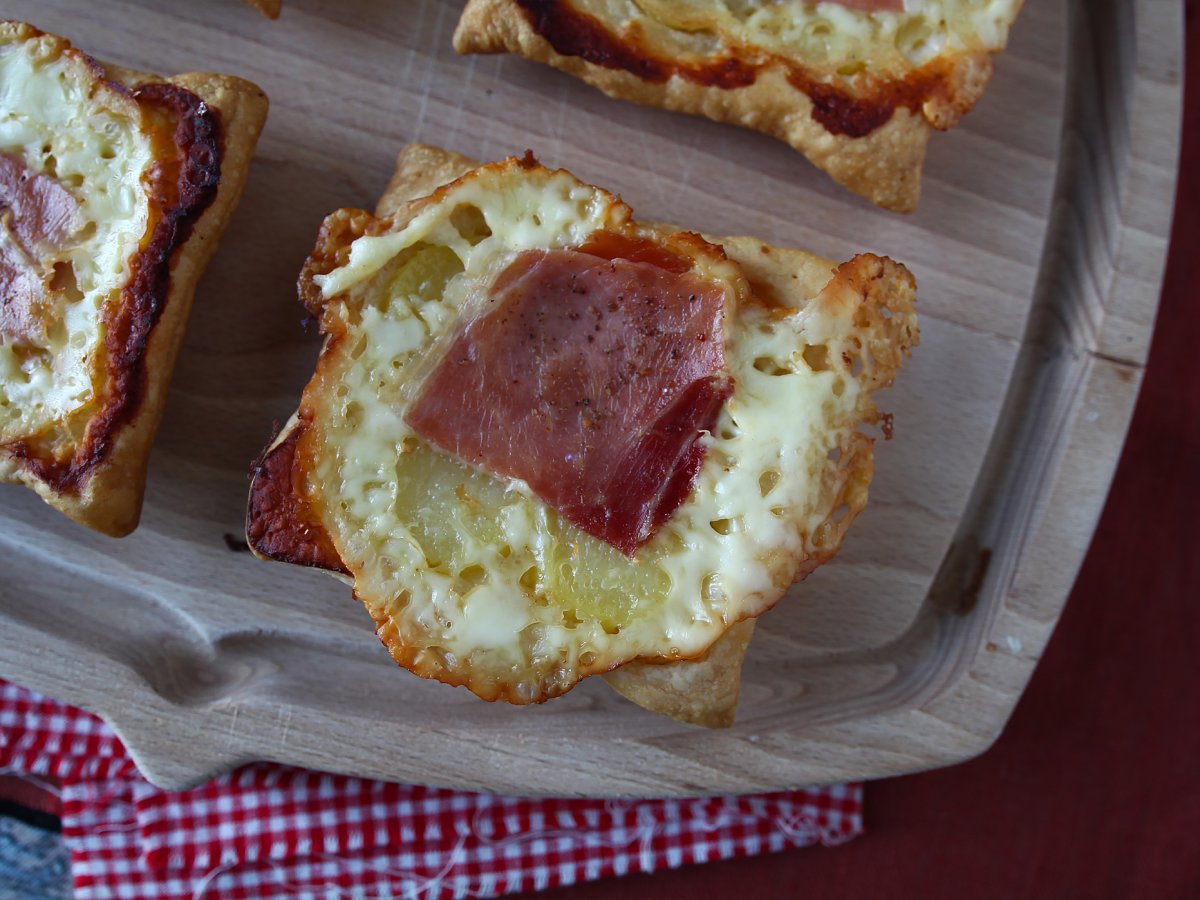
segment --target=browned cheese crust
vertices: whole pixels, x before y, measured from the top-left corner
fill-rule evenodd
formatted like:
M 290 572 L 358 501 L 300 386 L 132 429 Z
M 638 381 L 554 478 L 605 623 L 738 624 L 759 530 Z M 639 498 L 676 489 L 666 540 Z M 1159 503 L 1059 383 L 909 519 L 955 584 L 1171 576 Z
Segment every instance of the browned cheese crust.
M 707 117 L 759 131 L 787 142 L 839 183 L 881 207 L 900 212 L 914 211 L 919 199 L 923 161 L 931 133 L 952 127 L 979 100 L 992 72 L 991 54 L 981 50 L 933 60 L 901 78 L 858 76 L 846 84 L 788 58 L 758 48 L 733 46 L 719 56 L 684 60 L 668 45 L 656 42 L 636 20 L 621 27 L 574 8 L 568 0 L 469 0 L 454 34 L 454 48 L 461 53 L 512 53 L 559 68 L 602 90 L 611 97 Z
M 787 298 L 823 296 L 828 303 L 855 303 L 863 332 L 880 336 L 859 350 L 873 367 L 869 385 L 872 390 L 889 384 L 902 360 L 919 341 L 912 312 L 916 286 L 905 269 L 879 257 L 861 256 L 839 266 L 801 251 L 771 247 L 751 238 L 712 238 L 742 268 L 756 296 L 773 305 L 786 305 Z M 309 464 L 296 453 L 308 424 L 299 414 L 291 418 L 255 465 L 248 502 L 247 541 L 259 557 L 324 569 L 345 579 L 349 573 L 315 510 L 310 509 L 301 488 Z M 603 675 L 613 689 L 644 708 L 691 724 L 725 728 L 733 723 L 740 684 L 741 664 L 753 633 L 754 618 L 731 626 L 701 658 L 680 661 L 636 660 Z M 406 205 L 471 171 L 478 164 L 466 157 L 423 145 L 408 145 L 399 155 L 394 174 L 374 213 L 342 209 L 327 218 L 299 281 L 301 300 L 315 316 L 321 310 L 311 277 L 344 265 L 352 242 L 362 235 L 383 232 L 392 216 L 412 210 Z M 798 570 L 794 560 L 779 558 L 773 568 L 780 590 L 804 577 L 835 554 L 849 525 L 864 507 L 873 470 L 872 441 L 855 431 L 840 445 L 839 465 L 828 472 L 822 491 L 833 514 L 813 531 L 814 552 Z M 373 612 L 379 637 L 402 666 L 410 654 L 391 619 Z M 867 421 L 881 424 L 889 437 L 890 423 L 885 415 L 876 413 Z
M 48 54 L 62 54 L 86 62 L 97 77 L 140 104 L 154 123 L 156 165 L 149 188 L 151 220 L 118 303 L 103 311 L 105 366 L 97 397 L 83 412 L 83 427 L 63 425 L 56 433 L 0 445 L 0 481 L 23 483 L 37 492 L 46 502 L 79 523 L 115 537 L 130 533 L 138 524 L 144 491 L 148 454 L 163 411 L 171 373 L 184 333 L 196 286 L 242 193 L 246 172 L 267 111 L 267 98 L 256 86 L 235 77 L 206 73 L 189 73 L 166 78 L 95 62 L 63 39 L 43 33 L 21 22 L 0 22 L 0 43 L 38 41 Z

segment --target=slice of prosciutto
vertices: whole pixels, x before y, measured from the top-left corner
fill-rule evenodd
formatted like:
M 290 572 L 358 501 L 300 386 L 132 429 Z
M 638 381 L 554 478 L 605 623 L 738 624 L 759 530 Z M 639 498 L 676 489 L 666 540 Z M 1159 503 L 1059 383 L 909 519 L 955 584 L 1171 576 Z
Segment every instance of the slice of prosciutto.
M 0 153 L 0 338 L 17 343 L 43 343 L 48 325 L 46 306 L 50 287 L 46 284 L 51 274 L 45 258 L 61 251 L 83 224 L 80 204 L 70 192 L 54 178 L 31 170 L 20 160 L 8 154 Z
M 63 247 L 82 224 L 79 203 L 71 193 L 53 177 L 29 169 L 23 162 L 10 154 L 0 153 L 0 211 L 7 221 L 7 229 L 12 237 L 28 255 L 35 258 Z
M 420 389 L 404 419 L 419 435 L 442 449 L 493 474 L 521 479 L 546 503 L 584 531 L 632 556 L 690 495 L 705 452 L 699 437 L 712 428 L 733 384 L 724 372 L 722 329 L 724 288 L 687 271 L 687 264 L 650 244 L 615 238 L 576 250 L 526 251 L 519 254 L 489 287 L 484 312 L 462 325 Z M 625 258 L 605 258 L 620 251 Z

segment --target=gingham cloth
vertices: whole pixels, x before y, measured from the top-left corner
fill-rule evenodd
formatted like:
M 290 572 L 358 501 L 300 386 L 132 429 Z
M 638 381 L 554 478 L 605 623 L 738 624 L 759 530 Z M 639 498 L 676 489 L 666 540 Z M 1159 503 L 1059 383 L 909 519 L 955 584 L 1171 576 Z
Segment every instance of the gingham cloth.
M 639 801 L 535 799 L 479 794 L 371 781 L 270 764 L 252 764 L 190 791 L 167 792 L 145 782 L 113 732 L 97 717 L 0 680 L 0 770 L 56 779 L 60 787 L 64 838 L 70 849 L 77 898 L 427 898 L 493 897 L 612 876 L 756 854 L 817 843 L 833 846 L 862 833 L 861 784 L 751 796 Z

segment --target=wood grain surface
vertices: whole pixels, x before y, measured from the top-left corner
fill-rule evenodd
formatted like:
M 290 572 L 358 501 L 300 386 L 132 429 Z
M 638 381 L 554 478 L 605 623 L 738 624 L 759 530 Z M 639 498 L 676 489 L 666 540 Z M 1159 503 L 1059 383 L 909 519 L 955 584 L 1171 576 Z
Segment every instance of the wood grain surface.
M 0 488 L 0 675 L 101 713 L 118 729 L 148 777 L 177 787 L 254 758 L 376 777 L 520 793 L 651 795 L 761 790 L 915 770 L 963 759 L 990 745 L 1008 717 L 1056 620 L 1095 523 L 1129 419 L 1153 320 L 1174 183 L 1181 69 L 1177 2 L 1029 0 L 986 97 L 958 129 L 932 144 L 921 211 L 899 218 L 842 192 L 781 143 L 724 126 L 614 102 L 565 76 L 513 58 L 457 58 L 448 47 L 458 3 L 292 0 L 273 24 L 233 1 L 5 0 L 4 13 L 67 36 L 97 56 L 155 72 L 214 69 L 256 80 L 273 105 L 242 205 L 200 290 L 152 462 L 143 525 L 131 538 L 112 542 L 60 520 L 25 490 Z M 532 148 L 544 160 L 622 194 L 640 216 L 727 234 L 745 233 L 840 259 L 867 248 L 905 261 L 920 282 L 923 346 L 881 405 L 895 413 L 896 439 L 880 446 L 872 500 L 838 556 L 763 618 L 747 661 L 738 725 L 726 732 L 705 732 L 646 714 L 592 681 L 543 708 L 511 709 L 396 671 L 346 587 L 313 573 L 258 562 L 238 551 L 248 468 L 277 421 L 289 414 L 316 358 L 316 336 L 304 332 L 292 285 L 323 214 L 341 205 L 369 206 L 385 185 L 396 150 L 409 140 L 436 144 L 485 160 Z

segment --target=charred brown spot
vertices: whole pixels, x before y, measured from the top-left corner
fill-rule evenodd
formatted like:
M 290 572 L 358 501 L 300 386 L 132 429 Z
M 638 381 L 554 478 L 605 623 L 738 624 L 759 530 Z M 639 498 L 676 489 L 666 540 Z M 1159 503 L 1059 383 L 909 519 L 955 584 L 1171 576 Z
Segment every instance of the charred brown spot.
M 896 104 L 886 99 L 881 100 L 874 97 L 863 99 L 855 98 L 834 86 L 814 81 L 799 73 L 793 71 L 788 80 L 793 86 L 807 94 L 812 102 L 812 118 L 819 123 L 830 133 L 854 138 L 866 136 L 889 121 L 895 112 Z
M 197 220 L 215 199 L 220 181 L 222 150 L 221 127 L 215 112 L 194 94 L 173 84 L 156 83 L 139 86 L 130 93 L 157 124 L 154 152 L 157 161 L 150 174 L 150 220 L 140 248 L 131 262 L 131 277 L 118 302 L 105 313 L 105 379 L 100 410 L 89 422 L 84 438 L 69 458 L 53 458 L 22 440 L 6 448 L 39 478 L 60 492 L 77 492 L 92 470 L 109 455 L 118 432 L 136 416 L 146 392 L 145 357 L 150 336 L 164 309 L 170 286 L 170 271 L 173 252 L 188 239 Z
M 544 37 L 559 54 L 576 57 L 606 68 L 626 70 L 647 81 L 658 83 L 664 82 L 674 73 L 671 65 L 650 56 L 642 50 L 620 39 L 595 17 L 572 9 L 566 3 L 559 0 L 516 0 L 536 33 Z
M 888 122 L 898 108 L 906 108 L 916 113 L 929 98 L 948 90 L 950 73 L 946 64 L 936 60 L 900 79 L 874 80 L 857 87 L 855 92 L 814 79 L 799 67 L 792 65 L 787 79 L 794 87 L 808 95 L 813 103 L 812 117 L 831 133 L 855 138 L 865 136 Z
M 250 546 L 261 555 L 280 561 L 349 574 L 327 533 L 308 503 L 296 481 L 296 454 L 299 441 L 308 425 L 303 423 L 288 434 L 282 442 L 265 453 L 255 466 L 247 510 L 246 537 Z
M 174 119 L 174 153 L 164 146 L 164 154 L 152 171 L 151 193 L 162 201 L 148 240 L 136 258 L 131 280 L 122 293 L 122 302 L 113 309 L 106 323 L 106 344 L 113 413 L 108 431 L 128 421 L 136 413 L 145 388 L 145 356 L 150 333 L 162 314 L 170 285 L 170 260 L 175 249 L 186 242 L 198 218 L 215 198 L 220 180 L 219 126 L 209 108 L 195 95 L 174 85 L 152 84 L 136 89 L 132 95 L 160 116 Z

